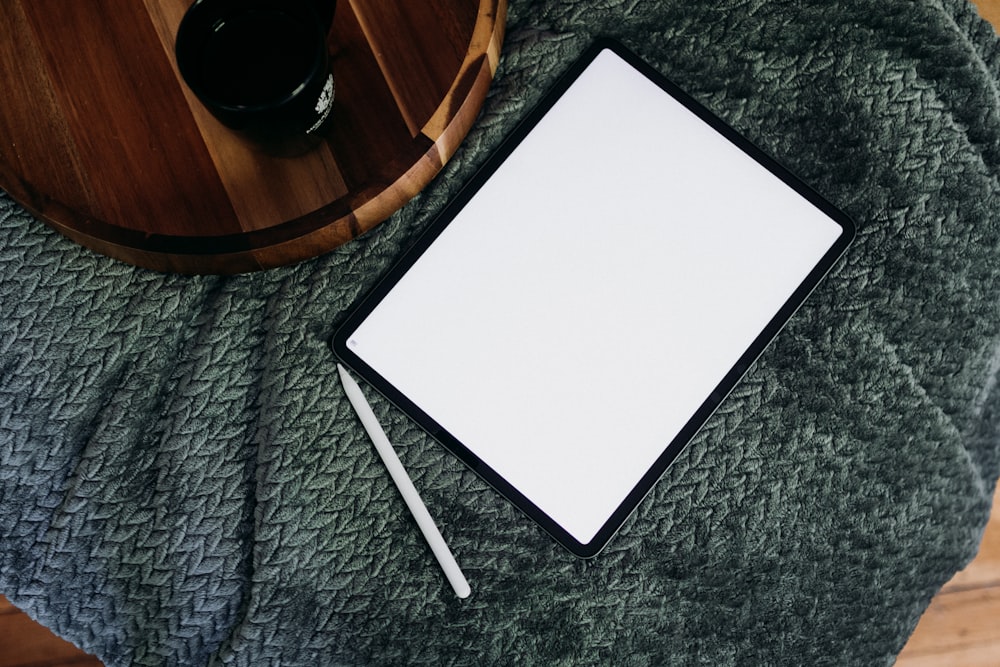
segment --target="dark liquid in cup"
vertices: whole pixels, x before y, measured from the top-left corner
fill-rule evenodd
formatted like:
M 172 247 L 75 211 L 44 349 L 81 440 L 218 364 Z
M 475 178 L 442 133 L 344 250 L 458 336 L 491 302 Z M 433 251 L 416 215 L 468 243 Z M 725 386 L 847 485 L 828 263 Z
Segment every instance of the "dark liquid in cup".
M 243 12 L 218 22 L 204 45 L 202 56 L 202 85 L 217 102 L 229 106 L 250 107 L 277 103 L 289 97 L 306 83 L 318 59 L 315 27 L 301 23 L 294 17 L 280 11 L 263 9 Z

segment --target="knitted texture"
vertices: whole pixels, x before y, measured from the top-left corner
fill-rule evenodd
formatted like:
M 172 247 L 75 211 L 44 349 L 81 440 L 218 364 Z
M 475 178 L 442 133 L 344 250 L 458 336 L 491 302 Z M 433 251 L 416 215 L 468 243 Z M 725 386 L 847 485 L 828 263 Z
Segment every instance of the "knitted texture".
M 975 555 L 1000 465 L 997 376 L 1000 369 L 1000 127 L 996 38 L 965 0 L 718 0 L 696 3 L 607 0 L 512 0 L 501 66 L 477 125 L 439 178 L 385 224 L 327 255 L 289 268 L 236 277 L 180 277 L 139 270 L 76 246 L 0 197 L 0 593 L 109 665 L 630 665 L 891 665 L 935 591 Z M 455 598 L 339 387 L 329 342 L 336 326 L 560 74 L 599 34 L 617 37 L 849 213 L 859 225 L 858 240 L 597 559 L 577 561 L 381 398 L 372 404 L 473 586 L 469 600 Z

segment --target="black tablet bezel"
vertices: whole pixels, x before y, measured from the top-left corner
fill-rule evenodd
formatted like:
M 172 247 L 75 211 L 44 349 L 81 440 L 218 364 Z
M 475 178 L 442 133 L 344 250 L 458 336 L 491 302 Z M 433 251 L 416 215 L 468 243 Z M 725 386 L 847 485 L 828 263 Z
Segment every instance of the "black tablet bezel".
M 810 187 L 621 44 L 611 39 L 599 39 L 575 62 L 538 104 L 501 144 L 418 240 L 348 316 L 336 333 L 332 342 L 334 352 L 343 362 L 416 422 L 426 431 L 576 556 L 589 559 L 599 553 L 720 404 L 852 242 L 856 233 L 852 220 Z M 663 452 L 590 541 L 582 544 L 479 458 L 352 352 L 347 340 L 505 160 L 600 53 L 606 49 L 613 52 L 838 224 L 842 230 L 841 235 L 696 411 L 674 439 L 664 445 Z

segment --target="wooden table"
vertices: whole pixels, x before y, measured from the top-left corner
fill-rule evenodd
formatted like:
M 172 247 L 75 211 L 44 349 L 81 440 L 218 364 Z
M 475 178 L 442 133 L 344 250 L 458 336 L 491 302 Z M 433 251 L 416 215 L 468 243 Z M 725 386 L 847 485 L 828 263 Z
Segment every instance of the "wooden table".
M 288 264 L 326 252 L 377 225 L 419 192 L 450 158 L 476 118 L 498 64 L 506 17 L 506 0 L 339 0 L 329 42 L 337 88 L 331 133 L 317 150 L 296 158 L 269 157 L 217 122 L 197 101 L 180 79 L 173 56 L 174 33 L 191 0 L 3 0 L 0 4 L 0 91 L 0 186 L 34 214 L 76 242 L 119 259 L 155 270 L 189 273 L 238 273 Z

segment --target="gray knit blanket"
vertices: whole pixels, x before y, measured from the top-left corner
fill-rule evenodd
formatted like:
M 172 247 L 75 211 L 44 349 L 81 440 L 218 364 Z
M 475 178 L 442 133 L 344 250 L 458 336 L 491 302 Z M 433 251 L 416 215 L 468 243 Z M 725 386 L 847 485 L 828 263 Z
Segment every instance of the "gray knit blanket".
M 1000 467 L 1000 186 L 1000 117 L 997 39 L 966 0 L 712 0 L 696 3 L 613 0 L 512 0 L 502 64 L 476 127 L 441 176 L 390 220 L 328 255 L 288 268 L 235 277 L 183 277 L 140 270 L 73 245 L 0 195 L 0 591 L 35 618 L 114 667 L 129 665 L 890 665 L 936 590 L 975 555 Z M 583 562 L 572 557 L 385 401 L 372 396 L 375 409 L 471 582 L 472 597 L 456 599 L 341 391 L 329 342 L 337 325 L 565 68 L 600 34 L 616 37 L 852 215 L 859 239 L 597 559 Z

